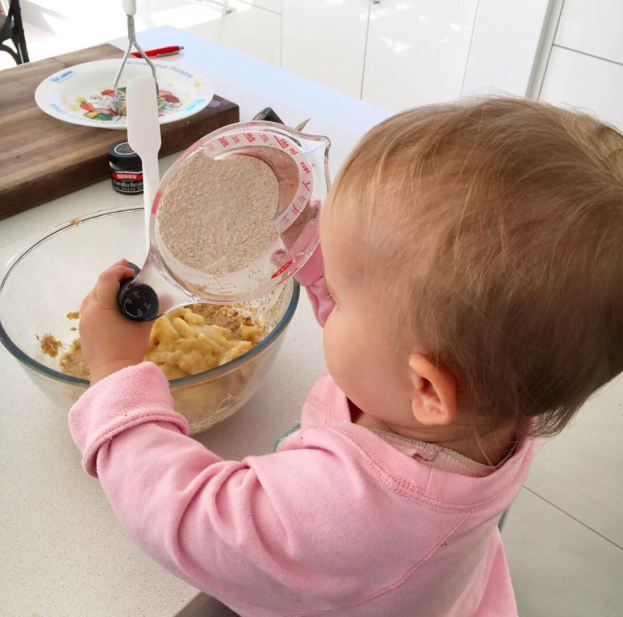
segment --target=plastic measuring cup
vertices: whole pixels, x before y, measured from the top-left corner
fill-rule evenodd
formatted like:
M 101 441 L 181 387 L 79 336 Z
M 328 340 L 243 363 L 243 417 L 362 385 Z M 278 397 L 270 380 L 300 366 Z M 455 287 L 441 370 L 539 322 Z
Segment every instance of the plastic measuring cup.
M 137 275 L 122 284 L 118 297 L 120 309 L 129 318 L 136 321 L 149 321 L 178 306 L 193 303 L 234 304 L 255 299 L 267 294 L 296 274 L 305 264 L 318 245 L 320 209 L 329 191 L 328 154 L 330 143 L 329 138 L 299 133 L 275 122 L 251 122 L 231 124 L 201 138 L 181 155 L 161 180 L 152 206 L 149 230 L 150 239 L 148 256 L 142 268 L 134 267 Z M 240 155 L 257 157 L 271 168 L 279 183 L 279 199 L 272 222 L 279 236 L 273 245 L 247 267 L 225 274 L 216 274 L 192 268 L 180 262 L 167 248 L 159 231 L 158 208 L 164 191 L 185 160 L 200 151 L 215 159 Z

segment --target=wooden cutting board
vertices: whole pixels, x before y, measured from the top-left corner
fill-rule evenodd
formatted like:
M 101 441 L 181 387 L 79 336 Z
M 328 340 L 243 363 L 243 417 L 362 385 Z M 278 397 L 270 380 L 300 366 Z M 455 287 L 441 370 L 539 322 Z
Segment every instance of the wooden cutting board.
M 108 162 L 108 145 L 126 138 L 126 131 L 85 127 L 71 124 L 53 118 L 38 108 L 34 99 L 35 90 L 44 79 L 64 68 L 91 61 L 121 57 L 121 50 L 107 44 L 0 71 L 0 91 L 2 95 L 0 106 L 0 219 L 24 210 L 108 177 L 110 173 Z M 185 149 L 202 136 L 220 127 L 239 121 L 239 109 L 237 105 L 215 95 L 220 106 L 207 108 L 189 118 L 161 126 L 162 146 L 159 155 L 164 156 Z

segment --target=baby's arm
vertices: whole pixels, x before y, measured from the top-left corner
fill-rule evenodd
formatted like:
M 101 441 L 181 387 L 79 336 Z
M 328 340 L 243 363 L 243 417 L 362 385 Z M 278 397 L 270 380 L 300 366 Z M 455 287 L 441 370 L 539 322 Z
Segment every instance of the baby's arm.
M 83 454 L 83 464 L 90 474 L 98 477 L 117 517 L 126 531 L 145 551 L 176 576 L 234 606 L 261 606 L 275 610 L 279 607 L 302 608 L 314 594 L 309 572 L 321 567 L 313 554 L 318 542 L 309 539 L 319 526 L 310 521 L 319 515 L 313 503 L 323 479 L 335 472 L 335 457 L 317 450 L 299 449 L 238 461 L 225 461 L 186 435 L 186 420 L 174 411 L 167 380 L 154 364 L 144 363 L 115 373 L 91 388 L 72 408 L 69 419 L 72 436 Z M 315 483 L 310 500 L 309 475 Z M 301 563 L 302 555 L 307 555 L 304 568 Z
M 317 319 L 321 326 L 324 326 L 329 315 L 334 307 L 334 303 L 329 294 L 326 287 L 324 277 L 324 265 L 322 251 L 320 245 L 318 247 L 308 262 L 296 276 L 298 282 L 306 288 L 309 297 Z
M 93 387 L 80 398 L 69 414 L 70 431 L 83 456 L 84 467 L 91 475 L 98 476 L 116 514 L 130 536 L 171 572 L 204 590 L 230 602 L 271 605 L 277 610 L 294 589 L 309 591 L 304 570 L 289 567 L 302 554 L 310 555 L 317 542 L 306 542 L 301 509 L 309 504 L 305 488 L 310 482 L 299 477 L 313 470 L 314 478 L 326 464 L 316 460 L 320 452 L 300 449 L 266 457 L 249 458 L 242 462 L 225 461 L 186 436 L 188 422 L 174 410 L 167 379 L 156 365 L 141 361 L 148 342 L 150 324 L 136 324 L 121 316 L 116 299 L 120 280 L 134 273 L 123 259 L 100 275 L 98 282 L 82 304 L 80 330 L 84 353 L 90 368 Z M 317 489 L 310 496 L 316 500 Z

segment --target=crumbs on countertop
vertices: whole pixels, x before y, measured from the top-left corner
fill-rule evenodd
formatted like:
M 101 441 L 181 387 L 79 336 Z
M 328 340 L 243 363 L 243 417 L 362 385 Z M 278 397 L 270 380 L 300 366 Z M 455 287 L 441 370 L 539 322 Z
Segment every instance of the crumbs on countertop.
M 75 320 L 79 319 L 80 315 L 79 311 L 74 311 L 76 312 L 69 312 L 67 315 L 67 319 L 71 320 Z

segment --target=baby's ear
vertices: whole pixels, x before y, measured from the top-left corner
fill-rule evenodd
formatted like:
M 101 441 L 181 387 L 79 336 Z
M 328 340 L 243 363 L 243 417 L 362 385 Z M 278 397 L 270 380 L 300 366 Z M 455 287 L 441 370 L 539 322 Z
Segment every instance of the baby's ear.
M 457 383 L 455 377 L 446 369 L 437 366 L 426 356 L 422 354 L 412 354 L 409 359 L 409 371 L 411 382 L 413 386 L 412 397 L 412 412 L 417 422 L 426 426 L 445 426 L 454 422 L 457 414 Z

